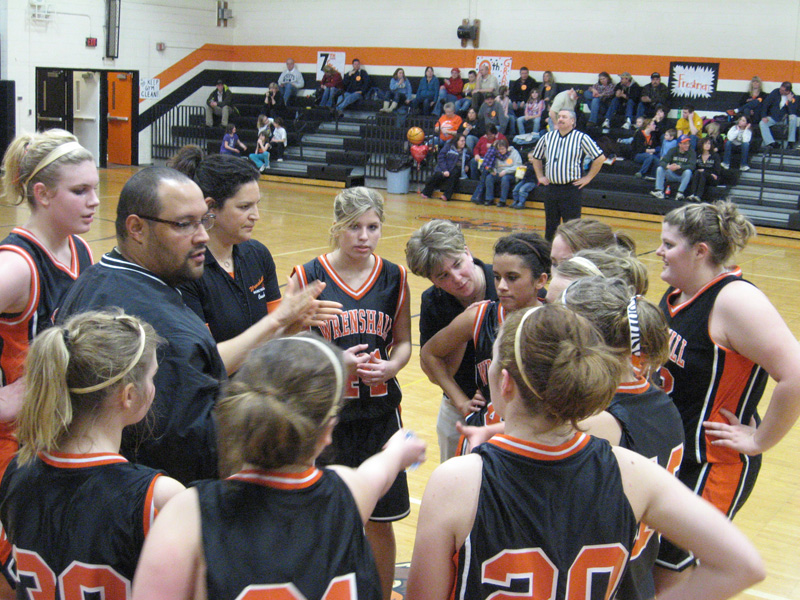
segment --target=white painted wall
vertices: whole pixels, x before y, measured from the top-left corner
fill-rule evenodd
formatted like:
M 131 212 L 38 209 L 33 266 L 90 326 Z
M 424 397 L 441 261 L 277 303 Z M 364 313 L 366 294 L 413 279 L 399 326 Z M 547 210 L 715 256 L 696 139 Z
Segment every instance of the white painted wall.
M 770 60 L 786 60 L 789 72 L 800 59 L 800 0 L 561 0 L 555 3 L 536 0 L 317 0 L 228 0 L 235 17 L 227 28 L 216 27 L 216 0 L 122 0 L 119 59 L 104 59 L 105 31 L 105 2 L 101 0 L 49 0 L 52 15 L 45 21 L 33 21 L 30 0 L 0 0 L 0 78 L 16 80 L 18 130 L 34 128 L 35 67 L 138 70 L 141 78 L 153 78 L 204 44 L 294 46 L 328 49 L 351 47 L 404 48 L 421 63 L 426 49 L 461 49 L 455 31 L 463 18 L 482 19 L 480 53 L 500 55 L 505 51 L 597 53 Z M 224 62 L 199 64 L 166 88 L 165 93 L 204 68 L 224 68 L 278 70 L 280 63 L 232 65 Z M 595 73 L 577 61 L 573 69 L 561 69 L 561 79 L 578 83 L 595 81 Z M 140 134 L 140 162 L 149 161 L 149 132 Z M 721 89 L 744 89 L 742 81 L 722 81 Z M 372 73 L 392 73 L 392 66 L 366 65 Z M 98 48 L 85 48 L 85 37 L 98 37 Z M 536 75 L 547 65 L 529 65 Z M 165 42 L 166 51 L 156 51 L 156 42 Z M 409 74 L 421 75 L 422 67 L 408 69 Z M 310 72 L 314 64 L 305 63 L 300 68 Z M 451 65 L 433 65 L 445 73 Z M 139 104 L 144 111 L 153 101 Z

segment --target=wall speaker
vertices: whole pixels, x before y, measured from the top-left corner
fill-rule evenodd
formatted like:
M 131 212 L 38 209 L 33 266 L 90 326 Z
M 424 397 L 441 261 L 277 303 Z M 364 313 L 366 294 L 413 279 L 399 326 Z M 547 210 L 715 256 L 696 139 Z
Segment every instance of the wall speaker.
M 121 0 L 107 0 L 106 5 L 107 10 L 106 15 L 106 50 L 105 54 L 107 58 L 118 58 L 119 54 L 119 35 L 121 7 Z

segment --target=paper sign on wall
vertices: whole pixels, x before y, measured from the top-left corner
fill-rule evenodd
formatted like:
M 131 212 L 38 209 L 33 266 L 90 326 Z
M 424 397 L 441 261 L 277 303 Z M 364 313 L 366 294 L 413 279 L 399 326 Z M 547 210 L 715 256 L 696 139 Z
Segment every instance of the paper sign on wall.
M 670 73 L 669 86 L 672 96 L 678 98 L 711 98 L 715 91 L 718 79 L 719 63 L 701 63 L 673 62 L 670 66 Z
M 338 51 L 317 51 L 317 69 L 316 78 L 319 82 L 324 75 L 323 68 L 325 65 L 330 64 L 343 76 L 345 73 L 346 57 L 344 52 Z
M 499 85 L 508 85 L 512 66 L 512 57 L 500 57 L 478 56 L 476 59 L 476 69 L 478 73 L 482 65 L 488 65 L 492 74 L 496 76 Z
M 160 91 L 160 79 L 156 78 L 151 79 L 140 79 L 140 99 L 158 98 Z

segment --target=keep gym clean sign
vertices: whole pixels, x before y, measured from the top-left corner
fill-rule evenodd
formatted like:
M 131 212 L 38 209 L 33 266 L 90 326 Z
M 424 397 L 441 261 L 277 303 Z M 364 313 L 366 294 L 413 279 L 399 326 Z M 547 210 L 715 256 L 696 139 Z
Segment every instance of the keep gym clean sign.
M 160 79 L 156 78 L 151 79 L 140 79 L 140 99 L 158 98 L 160 91 Z

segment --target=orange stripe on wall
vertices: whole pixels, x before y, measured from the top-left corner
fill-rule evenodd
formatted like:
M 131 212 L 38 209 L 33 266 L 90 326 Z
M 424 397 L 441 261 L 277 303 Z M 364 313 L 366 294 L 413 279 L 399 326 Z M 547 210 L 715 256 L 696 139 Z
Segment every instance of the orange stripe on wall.
M 457 66 L 463 69 L 474 67 L 476 56 L 511 56 L 515 69 L 527 65 L 532 71 L 551 70 L 558 76 L 559 72 L 595 73 L 606 70 L 613 75 L 626 71 L 642 76 L 658 70 L 666 81 L 671 61 L 720 63 L 719 78 L 723 79 L 747 81 L 756 74 L 766 81 L 798 81 L 800 61 L 676 56 L 618 55 L 557 52 L 541 52 L 481 49 L 432 49 L 361 47 L 283 46 L 236 46 L 207 44 L 194 51 L 158 75 L 163 88 L 205 61 L 237 63 L 281 63 L 290 57 L 299 63 L 316 63 L 318 50 L 334 50 L 346 53 L 347 59 L 359 58 L 368 71 L 371 66 L 398 67 Z

